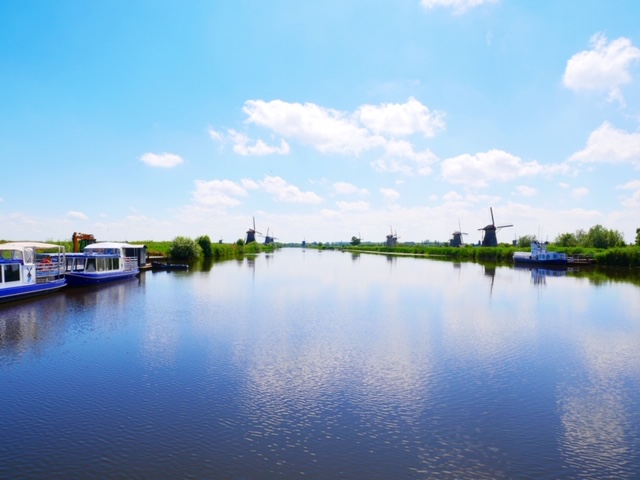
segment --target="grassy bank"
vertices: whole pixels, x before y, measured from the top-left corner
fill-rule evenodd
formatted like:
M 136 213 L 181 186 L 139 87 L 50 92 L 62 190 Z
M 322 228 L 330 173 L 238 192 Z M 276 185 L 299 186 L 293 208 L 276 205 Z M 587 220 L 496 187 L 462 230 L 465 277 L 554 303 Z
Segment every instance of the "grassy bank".
M 416 245 L 407 247 L 403 246 L 392 247 L 380 246 L 355 246 L 345 247 L 346 251 L 362 252 L 385 253 L 439 257 L 445 257 L 456 260 L 475 261 L 512 262 L 514 253 L 518 251 L 526 251 L 530 249 L 509 246 L 487 247 L 452 247 L 444 246 L 440 247 Z M 569 255 L 579 255 L 592 257 L 597 265 L 623 267 L 640 267 L 640 247 L 632 246 L 603 249 L 576 247 L 565 248 L 549 245 L 548 250 L 565 253 Z
M 277 247 L 273 244 L 266 245 L 253 242 L 246 245 L 239 245 L 235 243 L 230 244 L 222 243 L 211 243 L 211 258 L 218 260 L 218 259 L 231 258 L 247 254 L 254 254 L 262 252 L 272 252 Z M 161 256 L 168 257 L 172 242 L 170 241 L 163 242 L 145 241 L 132 241 L 131 244 L 142 244 L 147 246 L 147 251 L 149 256 Z
M 270 252 L 274 251 L 276 247 L 274 244 L 266 245 L 254 242 L 246 245 L 211 243 L 211 257 L 215 260 L 235 257 L 247 254 L 254 254 L 262 252 Z M 135 245 L 147 245 L 147 256 L 169 257 L 169 252 L 173 241 L 164 241 L 142 240 L 140 241 L 132 241 L 126 242 Z M 48 243 L 52 243 L 64 246 L 67 253 L 73 251 L 73 246 L 71 241 L 48 241 Z

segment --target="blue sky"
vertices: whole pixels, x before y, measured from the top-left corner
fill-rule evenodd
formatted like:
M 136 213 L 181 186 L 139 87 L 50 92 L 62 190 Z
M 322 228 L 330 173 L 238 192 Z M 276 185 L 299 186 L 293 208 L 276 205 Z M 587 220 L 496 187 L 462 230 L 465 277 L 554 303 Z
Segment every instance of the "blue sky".
M 391 228 L 405 241 L 448 240 L 460 224 L 468 242 L 477 243 L 493 209 L 497 225 L 514 224 L 497 233 L 502 242 L 530 233 L 552 241 L 557 234 L 600 225 L 623 232 L 626 242 L 633 242 L 640 218 L 640 4 L 634 1 L 385 0 L 265 1 L 122 1 L 98 2 L 25 0 L 0 4 L 0 223 L 1 240 L 63 240 L 76 231 L 94 234 L 99 240 L 170 240 L 179 235 L 231 242 L 243 237 L 255 216 L 257 230 L 285 242 L 349 240 L 355 235 L 367 241 L 383 241 Z

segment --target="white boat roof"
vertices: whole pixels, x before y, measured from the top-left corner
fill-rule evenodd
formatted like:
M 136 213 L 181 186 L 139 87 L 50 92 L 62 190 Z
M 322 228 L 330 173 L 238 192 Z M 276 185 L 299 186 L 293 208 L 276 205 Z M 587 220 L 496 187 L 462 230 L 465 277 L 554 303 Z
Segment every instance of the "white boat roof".
M 12 242 L 0 244 L 0 250 L 21 250 L 28 247 L 43 248 L 64 248 L 63 246 L 55 244 L 46 243 L 38 242 L 33 242 L 25 241 L 23 242 Z
M 113 248 L 143 248 L 145 245 L 135 245 L 126 243 L 116 242 L 97 242 L 99 243 L 94 243 L 86 246 L 84 250 L 92 249 Z

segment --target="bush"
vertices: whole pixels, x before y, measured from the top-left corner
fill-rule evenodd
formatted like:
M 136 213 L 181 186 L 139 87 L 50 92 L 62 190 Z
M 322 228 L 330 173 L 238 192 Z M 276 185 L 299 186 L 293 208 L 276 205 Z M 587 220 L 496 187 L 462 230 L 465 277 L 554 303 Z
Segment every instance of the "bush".
M 200 257 L 202 253 L 201 247 L 193 240 L 187 237 L 178 236 L 173 240 L 169 249 L 169 255 L 171 258 L 184 259 L 194 259 Z
M 212 248 L 212 244 L 209 236 L 205 235 L 196 238 L 196 242 L 200 247 L 205 258 L 212 258 L 213 256 Z

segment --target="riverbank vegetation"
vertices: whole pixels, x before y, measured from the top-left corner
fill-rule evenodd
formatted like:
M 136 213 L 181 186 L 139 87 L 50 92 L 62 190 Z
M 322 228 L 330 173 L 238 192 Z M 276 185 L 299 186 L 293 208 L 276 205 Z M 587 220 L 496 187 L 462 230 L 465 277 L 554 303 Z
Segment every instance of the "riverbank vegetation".
M 413 255 L 431 257 L 444 257 L 460 261 L 507 262 L 513 262 L 513 254 L 517 251 L 523 251 L 522 248 L 503 244 L 496 247 L 481 247 L 475 246 L 453 247 L 424 246 L 420 245 L 391 247 L 366 245 L 344 247 L 344 250 L 354 252 L 384 253 L 406 255 Z M 591 258 L 596 264 L 600 265 L 626 267 L 640 267 L 640 246 L 629 246 L 605 249 L 578 247 L 560 247 L 556 245 L 548 245 L 548 251 L 565 253 L 569 256 L 577 256 Z
M 554 242 L 548 244 L 547 249 L 551 252 L 561 252 L 574 257 L 591 258 L 597 265 L 623 267 L 640 267 L 640 228 L 636 230 L 635 245 L 625 245 L 623 234 L 615 230 L 610 230 L 600 225 L 596 225 L 587 231 L 579 230 L 574 233 L 564 233 L 557 236 Z M 412 255 L 432 257 L 443 257 L 455 260 L 493 262 L 512 262 L 514 253 L 518 251 L 530 251 L 530 243 L 537 240 L 535 235 L 524 235 L 513 245 L 503 243 L 496 247 L 485 247 L 473 245 L 467 245 L 460 247 L 437 245 L 414 244 L 391 247 L 383 245 L 364 244 L 352 241 L 349 245 L 344 245 L 339 249 L 355 252 L 383 253 L 405 255 Z M 331 248 L 319 243 L 316 248 L 324 249 Z
M 148 257 L 160 257 L 179 260 L 195 260 L 200 258 L 217 260 L 237 257 L 248 254 L 256 254 L 262 252 L 272 252 L 279 246 L 274 243 L 266 245 L 255 242 L 245 245 L 243 240 L 239 240 L 235 243 L 230 244 L 222 243 L 212 243 L 209 237 L 205 235 L 192 239 L 188 237 L 179 236 L 170 241 L 139 240 L 135 241 L 122 241 L 135 245 L 146 245 Z M 73 245 L 71 240 L 59 241 L 48 240 L 46 242 L 64 246 L 67 253 L 73 251 Z
M 176 237 L 172 242 L 139 242 L 147 245 L 149 256 L 160 255 L 173 259 L 193 260 L 199 258 L 208 258 L 216 260 L 227 258 L 232 258 L 248 254 L 256 254 L 262 252 L 272 252 L 277 248 L 277 244 L 270 244 L 266 245 L 253 242 L 246 244 L 241 239 L 232 244 L 218 243 L 212 243 L 208 236 L 201 236 L 193 240 L 187 237 Z

